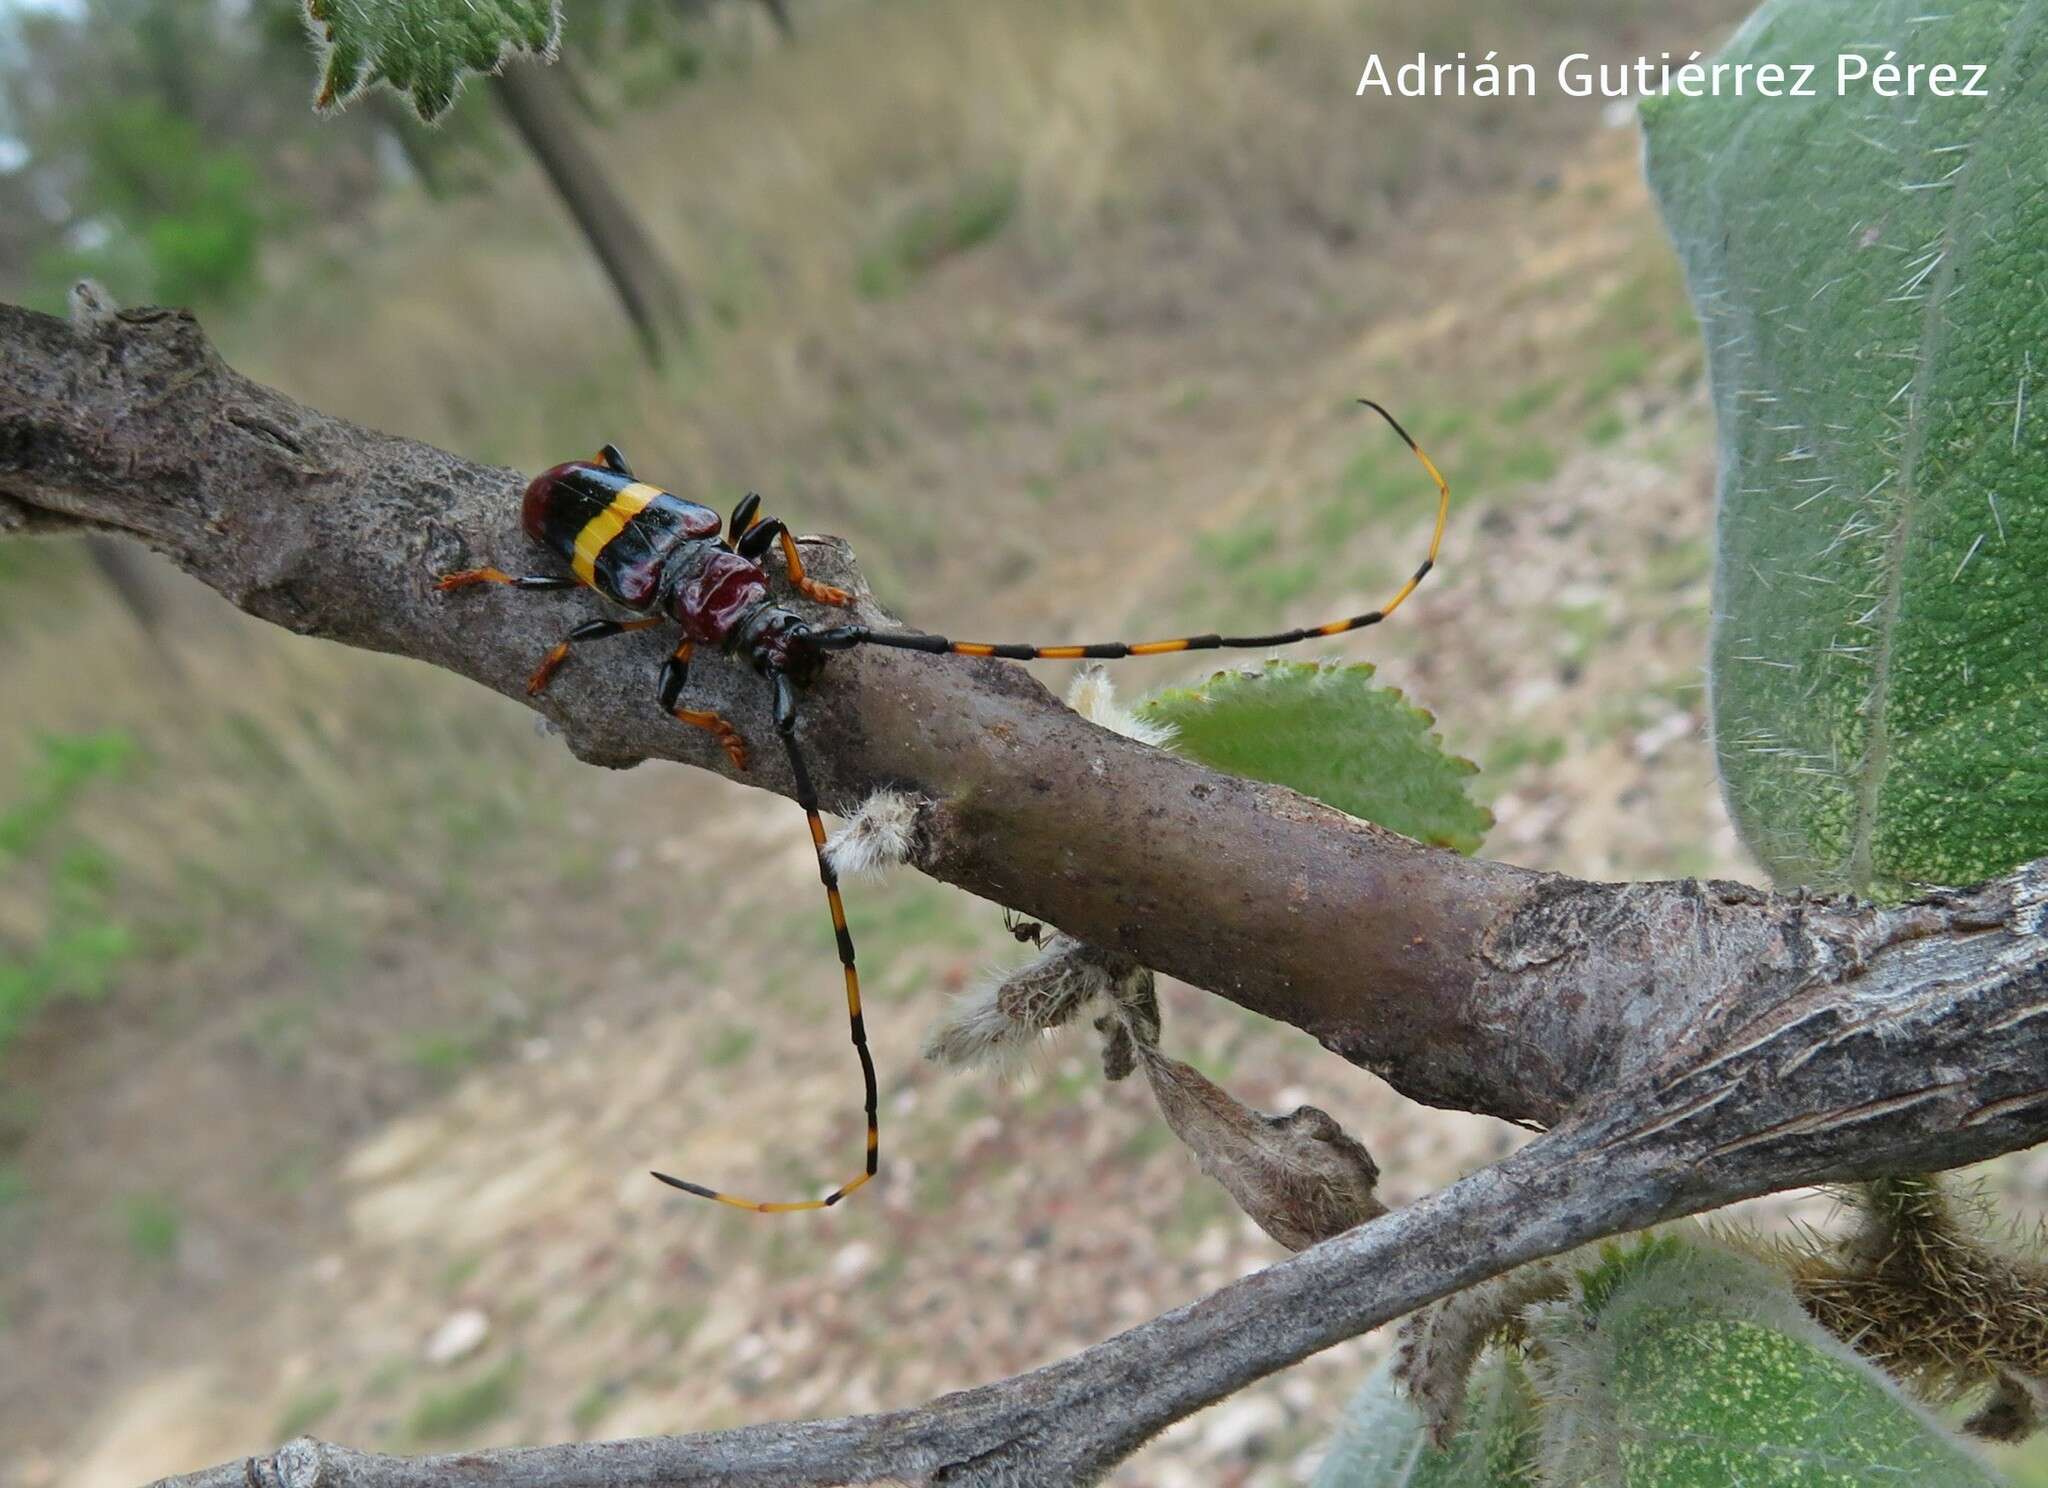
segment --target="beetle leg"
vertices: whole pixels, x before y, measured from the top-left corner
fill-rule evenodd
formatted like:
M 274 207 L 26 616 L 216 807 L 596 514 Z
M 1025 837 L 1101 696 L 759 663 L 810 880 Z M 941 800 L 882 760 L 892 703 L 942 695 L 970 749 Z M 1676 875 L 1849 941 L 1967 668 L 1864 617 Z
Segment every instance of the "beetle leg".
M 714 712 L 684 709 L 674 709 L 671 714 L 681 722 L 704 729 L 711 733 L 724 750 L 736 770 L 744 771 L 748 769 L 748 751 L 744 739 L 730 723 Z
M 665 623 L 666 617 L 657 616 L 633 621 L 593 620 L 575 628 L 549 651 L 530 677 L 527 690 L 529 696 L 537 695 L 544 690 L 567 656 L 572 645 L 648 628 Z
M 757 492 L 748 492 L 735 507 L 728 521 L 726 530 L 728 542 L 736 545 L 758 521 L 761 498 Z
M 753 525 L 738 543 L 736 550 L 742 557 L 758 562 L 773 544 L 779 543 L 790 582 L 797 591 L 817 603 L 834 606 L 851 604 L 852 596 L 845 590 L 813 580 L 807 576 L 794 538 L 783 521 L 772 518 Z
M 840 958 L 851 1041 L 858 1056 L 863 1082 L 866 1130 L 863 1167 L 824 1197 L 792 1201 L 767 1202 L 746 1198 L 658 1172 L 652 1176 L 682 1191 L 739 1209 L 770 1214 L 820 1210 L 830 1208 L 874 1178 L 879 1169 L 878 1084 L 872 1056 L 867 1042 L 854 945 L 846 919 L 835 870 L 825 852 L 827 838 L 819 812 L 818 796 L 796 738 L 795 691 L 787 675 L 777 674 L 773 680 L 775 724 L 791 765 L 796 799 L 806 814 Z
M 686 684 L 694 642 L 686 638 L 662 667 L 658 685 L 661 706 L 680 722 L 704 729 L 713 734 L 737 770 L 745 771 L 748 767 L 748 751 L 744 739 L 732 725 L 715 712 L 680 708 L 677 704 Z

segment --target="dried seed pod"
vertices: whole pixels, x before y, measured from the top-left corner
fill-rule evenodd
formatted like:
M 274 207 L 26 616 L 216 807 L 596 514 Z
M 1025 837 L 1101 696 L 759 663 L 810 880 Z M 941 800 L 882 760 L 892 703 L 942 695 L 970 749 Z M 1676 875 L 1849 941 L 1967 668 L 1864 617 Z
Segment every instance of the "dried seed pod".
M 1203 1171 L 1218 1181 L 1248 1216 L 1282 1246 L 1298 1251 L 1387 1211 L 1374 1195 L 1379 1170 L 1367 1150 L 1347 1135 L 1333 1118 L 1314 1106 L 1303 1106 L 1288 1115 L 1268 1116 L 1247 1107 L 1191 1067 L 1166 1057 L 1149 1044 L 1137 1043 L 1148 1082 L 1168 1124 L 1196 1158 Z
M 1142 975 L 1149 986 L 1150 976 L 1127 959 L 1056 932 L 1044 937 L 1039 954 L 1019 967 L 984 980 L 955 999 L 926 1036 L 924 1057 L 952 1068 L 1009 1068 L 1038 1047 L 1045 1032 L 1068 1023 L 1093 1000 L 1116 997 L 1119 983 L 1133 974 Z
M 1107 1016 L 1139 1047 L 1156 1048 L 1160 1039 L 1162 1026 L 1154 973 L 1129 959 L 1114 953 L 1105 953 L 1107 967 L 1112 973 L 1108 996 L 1113 1008 Z
M 1105 1014 L 1094 1021 L 1094 1027 L 1103 1036 L 1102 1063 L 1105 1080 L 1112 1083 L 1119 1082 L 1129 1077 L 1137 1067 L 1137 1047 L 1127 1024 L 1114 1014 Z

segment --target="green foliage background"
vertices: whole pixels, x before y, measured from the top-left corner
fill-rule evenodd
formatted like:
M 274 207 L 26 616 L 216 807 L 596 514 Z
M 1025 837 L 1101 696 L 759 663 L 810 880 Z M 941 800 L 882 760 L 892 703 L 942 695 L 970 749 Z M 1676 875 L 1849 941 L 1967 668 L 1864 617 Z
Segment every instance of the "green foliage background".
M 254 283 L 261 240 L 270 216 L 258 171 L 250 156 L 239 147 L 208 145 L 197 123 L 148 98 L 132 98 L 82 113 L 73 124 L 86 167 L 84 208 L 96 214 L 101 239 L 92 246 L 54 249 L 39 257 L 34 277 L 46 300 L 56 300 L 74 279 L 88 275 L 101 281 L 122 303 L 219 304 L 232 301 Z
M 134 766 L 135 746 L 126 735 L 112 732 L 75 737 L 47 737 L 40 741 L 40 760 L 19 784 L 13 798 L 0 812 L 0 873 L 35 873 L 47 881 L 41 933 L 23 943 L 0 942 L 0 1052 L 41 1007 L 64 998 L 96 998 L 106 993 L 117 970 L 134 953 L 133 931 L 115 914 L 117 869 L 110 859 L 84 838 L 67 839 L 61 831 L 77 799 L 96 782 L 120 777 Z

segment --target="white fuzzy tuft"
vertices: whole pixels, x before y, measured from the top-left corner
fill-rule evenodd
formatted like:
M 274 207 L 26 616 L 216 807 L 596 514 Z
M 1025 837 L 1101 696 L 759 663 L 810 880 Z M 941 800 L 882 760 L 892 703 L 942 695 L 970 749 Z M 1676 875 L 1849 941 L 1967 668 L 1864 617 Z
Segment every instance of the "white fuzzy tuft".
M 84 330 L 96 330 L 112 321 L 118 313 L 120 306 L 98 281 L 86 278 L 76 281 L 70 288 L 67 297 L 70 320 L 74 326 Z
M 908 861 L 917 845 L 919 813 L 925 802 L 902 792 L 885 789 L 871 795 L 826 845 L 824 855 L 836 873 L 845 878 L 876 872 Z
M 1099 666 L 1084 668 L 1075 675 L 1067 693 L 1066 704 L 1088 720 L 1113 732 L 1157 748 L 1170 747 L 1177 733 L 1173 726 L 1149 721 L 1122 705 L 1116 698 L 1114 686 L 1105 670 Z
M 955 1070 L 983 1069 L 1004 1077 L 1018 1073 L 1044 1041 L 1045 1030 L 1014 1020 L 999 1004 L 1008 979 L 999 971 L 986 975 L 951 1000 L 927 1033 L 922 1052 L 926 1059 Z
M 993 973 L 951 1002 L 927 1034 L 924 1057 L 955 1069 L 987 1068 L 1009 1074 L 1041 1045 L 1047 1033 L 1072 1021 L 1090 1002 L 1112 991 L 1112 980 L 1101 963 L 1101 957 L 1082 942 L 1054 932 L 1036 956 L 1021 965 Z

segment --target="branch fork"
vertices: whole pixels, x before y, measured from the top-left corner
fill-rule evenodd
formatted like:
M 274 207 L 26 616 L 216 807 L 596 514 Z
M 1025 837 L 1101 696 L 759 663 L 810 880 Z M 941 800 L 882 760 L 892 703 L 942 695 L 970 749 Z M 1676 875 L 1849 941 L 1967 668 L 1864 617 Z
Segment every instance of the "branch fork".
M 801 729 L 827 802 L 845 808 L 886 787 L 921 799 L 914 861 L 923 871 L 1307 1032 L 1416 1099 L 1549 1128 L 1502 1162 L 1054 1365 L 898 1413 L 681 1436 L 401 1460 L 308 1441 L 172 1481 L 182 1488 L 368 1488 L 892 1482 L 1091 1483 L 1160 1429 L 1274 1370 L 1517 1265 L 1613 1234 L 1785 1187 L 1943 1169 L 2036 1144 L 2048 1136 L 2048 863 L 1893 909 L 1695 881 L 1600 885 L 1432 850 L 1273 786 L 1220 775 L 1087 723 L 1012 664 L 866 649 L 838 657 L 804 699 Z M 239 376 L 218 358 L 187 314 L 86 308 L 72 323 L 0 305 L 0 532 L 117 531 L 147 541 L 250 612 L 302 632 L 430 661 L 515 698 L 564 623 L 561 607 L 512 595 L 436 596 L 436 573 L 531 557 L 515 522 L 521 475 L 331 418 Z M 660 639 L 583 656 L 536 702 L 583 759 L 615 766 L 661 757 L 735 776 L 717 744 L 643 704 Z M 706 659 L 691 691 L 751 737 L 770 737 L 766 690 L 749 671 Z M 804 561 L 819 578 L 853 592 L 859 622 L 890 626 L 842 543 L 808 539 Z M 793 786 L 775 752 L 760 749 L 745 783 L 789 795 Z

